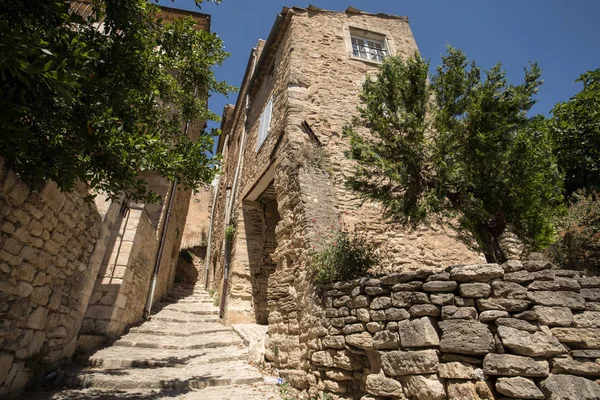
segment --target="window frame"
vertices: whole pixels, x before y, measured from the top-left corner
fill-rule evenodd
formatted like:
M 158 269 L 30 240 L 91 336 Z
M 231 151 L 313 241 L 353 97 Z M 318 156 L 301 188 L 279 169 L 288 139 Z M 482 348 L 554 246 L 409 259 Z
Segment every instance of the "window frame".
M 266 140 L 271 130 L 272 114 L 274 100 L 274 96 L 271 95 L 260 115 L 259 120 L 259 125 L 257 135 L 257 141 L 256 152 L 258 152 Z
M 348 37 L 348 48 L 351 59 L 378 64 L 382 63 L 384 58 L 390 54 L 390 45 L 386 34 L 370 31 L 355 27 L 347 27 Z M 356 49 L 354 41 L 355 41 L 362 40 L 366 45 L 362 44 L 362 48 L 367 47 L 364 50 Z M 380 45 L 381 49 L 377 49 L 376 45 Z M 374 51 L 370 51 L 370 47 L 376 50 Z

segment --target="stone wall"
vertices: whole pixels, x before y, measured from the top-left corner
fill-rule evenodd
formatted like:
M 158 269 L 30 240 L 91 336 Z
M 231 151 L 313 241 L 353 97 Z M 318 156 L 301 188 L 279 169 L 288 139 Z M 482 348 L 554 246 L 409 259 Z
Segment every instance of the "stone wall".
M 83 200 L 88 193 L 82 189 L 72 194 L 61 193 L 53 182 L 48 182 L 39 192 L 34 192 L 11 171 L 2 167 L 3 161 L 0 157 L 0 397 L 18 393 L 28 381 L 30 369 L 45 368 L 71 356 L 74 351 L 78 332 L 98 272 L 108 236 L 108 232 L 94 204 Z M 107 210 L 105 218 L 114 216 L 113 212 Z
M 403 399 L 485 399 L 508 398 L 533 399 L 600 399 L 600 386 L 595 381 L 600 375 L 600 278 L 580 277 L 580 272 L 556 269 L 546 261 L 513 261 L 502 264 L 476 264 L 449 267 L 438 273 L 426 270 L 410 271 L 327 285 L 313 301 L 318 306 L 312 311 L 321 318 L 311 328 L 319 336 L 307 343 L 310 350 L 295 370 L 280 362 L 281 373 L 295 387 L 308 390 L 313 395 L 320 390 L 336 393 L 343 397 L 372 399 L 380 397 Z M 279 348 L 275 358 L 284 359 L 286 348 Z
M 122 209 L 120 214 L 111 230 L 109 243 L 102 262 L 81 330 L 78 346 L 82 351 L 89 351 L 120 335 L 130 326 L 142 320 L 156 260 L 160 238 L 165 221 L 170 193 L 168 181 L 155 176 L 151 181 L 155 189 L 161 187 L 162 202 L 158 204 L 134 204 Z M 174 280 L 177 261 L 191 192 L 178 187 L 174 199 L 169 223 L 166 234 L 154 298 L 155 303 L 168 291 Z
M 372 202 L 363 202 L 356 193 L 345 187 L 346 178 L 353 173 L 354 165 L 344 154 L 349 148 L 348 140 L 342 134 L 343 128 L 356 115 L 362 85 L 368 76 L 375 76 L 381 64 L 351 56 L 350 33 L 359 30 L 384 36 L 390 53 L 404 58 L 414 55 L 418 48 L 406 17 L 350 12 L 338 12 L 294 9 L 290 25 L 292 51 L 288 54 L 290 73 L 288 88 L 289 116 L 289 126 L 309 139 L 301 126 L 303 120 L 307 122 L 322 144 L 323 166 L 330 174 L 330 180 L 334 190 L 334 200 L 342 222 L 349 230 L 355 229 L 364 233 L 377 245 L 381 258 L 381 272 L 426 268 L 441 269 L 448 263 L 462 263 L 481 262 L 481 257 L 456 238 L 457 234 L 449 225 L 428 227 L 422 226 L 415 230 L 392 224 L 382 218 L 381 206 Z M 295 158 L 302 158 L 301 152 Z M 310 221 L 314 216 L 308 215 Z
M 210 217 L 210 210 L 213 194 L 211 190 L 212 186 L 206 186 L 199 189 L 198 193 L 192 195 L 190 201 L 188 214 L 183 232 L 183 236 L 181 246 L 182 249 L 190 248 L 207 245 Z

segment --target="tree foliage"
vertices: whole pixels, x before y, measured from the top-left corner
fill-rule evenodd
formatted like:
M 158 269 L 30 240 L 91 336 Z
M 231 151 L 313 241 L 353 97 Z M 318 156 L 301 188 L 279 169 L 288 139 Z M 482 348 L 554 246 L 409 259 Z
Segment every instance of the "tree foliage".
M 577 82 L 583 82 L 583 89 L 567 102 L 557 104 L 552 111 L 553 115 L 551 122 L 551 131 L 556 144 L 556 153 L 560 167 L 564 170 L 566 195 L 570 195 L 578 189 L 600 190 L 600 68 L 581 75 Z
M 209 156 L 214 131 L 203 131 L 195 142 L 185 135 L 185 124 L 219 119 L 206 108 L 205 92 L 228 94 L 233 88 L 216 80 L 210 68 L 226 59 L 221 40 L 214 34 L 195 30 L 193 20 L 188 18 L 166 23 L 157 18 L 158 6 L 143 0 L 92 0 L 89 6 L 93 12 L 81 15 L 71 10 L 78 5 L 65 0 L 0 0 L 0 152 L 6 164 L 32 185 L 52 179 L 64 190 L 71 190 L 79 180 L 114 197 L 124 193 L 135 199 L 154 198 L 139 175 L 145 171 L 154 171 L 171 180 L 175 179 L 189 189 L 212 179 L 219 159 Z
M 490 261 L 500 261 L 504 259 L 497 240 L 508 227 L 534 248 L 550 245 L 555 235 L 552 218 L 560 207 L 562 198 L 562 177 L 558 172 L 545 119 L 540 116 L 529 118 L 527 113 L 535 103 L 534 97 L 540 85 L 540 70 L 535 63 L 525 70 L 525 81 L 518 85 L 509 84 L 499 63 L 484 73 L 459 50 L 450 48 L 428 82 L 429 64 L 417 54 L 407 60 L 397 57 L 388 57 L 383 63 L 376 79 L 368 78 L 364 85 L 357 117 L 345 131 L 350 137 L 349 157 L 357 161 L 356 173 L 348 179 L 347 185 L 365 197 L 380 202 L 384 207 L 385 215 L 393 220 L 414 225 L 440 215 L 458 218 L 462 227 L 472 234 Z

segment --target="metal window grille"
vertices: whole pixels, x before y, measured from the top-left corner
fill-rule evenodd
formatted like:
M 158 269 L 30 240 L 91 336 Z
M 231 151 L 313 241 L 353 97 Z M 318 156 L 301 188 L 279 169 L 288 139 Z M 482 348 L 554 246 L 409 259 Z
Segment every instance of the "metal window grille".
M 379 40 L 369 39 L 356 36 L 351 36 L 353 56 L 360 58 L 380 62 L 382 62 L 387 53 L 387 50 L 383 41 Z

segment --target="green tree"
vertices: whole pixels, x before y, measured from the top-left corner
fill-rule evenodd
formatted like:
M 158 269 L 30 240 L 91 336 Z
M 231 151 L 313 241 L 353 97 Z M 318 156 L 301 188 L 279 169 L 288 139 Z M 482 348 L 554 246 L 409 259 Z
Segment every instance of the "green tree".
M 576 82 L 583 82 L 583 89 L 567 102 L 557 104 L 552 111 L 553 115 L 551 122 L 551 131 L 556 144 L 556 153 L 560 167 L 564 171 L 566 195 L 570 195 L 578 189 L 600 190 L 600 68 L 583 74 Z
M 104 191 L 114 198 L 124 193 L 135 199 L 156 199 L 139 174 L 152 170 L 191 189 L 212 179 L 219 159 L 208 155 L 212 148 L 214 131 L 204 130 L 197 140 L 190 140 L 185 133 L 186 124 L 219 119 L 206 108 L 206 93 L 229 93 L 233 87 L 216 80 L 211 69 L 227 57 L 220 39 L 214 34 L 194 29 L 194 20 L 188 18 L 166 23 L 157 18 L 159 7 L 144 0 L 95 0 L 83 3 L 64 0 L 0 0 L 0 153 L 8 166 L 29 183 L 38 184 L 52 178 L 62 190 L 70 191 L 79 180 L 94 189 Z
M 367 79 L 364 85 L 358 115 L 345 131 L 349 135 L 351 148 L 347 155 L 358 162 L 355 172 L 347 181 L 347 185 L 368 199 L 376 200 L 384 206 L 385 216 L 395 221 L 413 225 L 430 220 L 432 216 L 458 218 L 462 227 L 472 235 L 490 263 L 504 261 L 498 240 L 508 227 L 533 248 L 548 246 L 555 236 L 552 218 L 562 204 L 561 176 L 558 172 L 545 119 L 540 116 L 529 118 L 527 113 L 535 102 L 533 98 L 540 85 L 540 70 L 536 64 L 525 70 L 525 81 L 519 85 L 509 84 L 499 63 L 482 76 L 481 70 L 474 62 L 470 63 L 460 50 L 450 48 L 428 83 L 429 64 L 417 54 L 407 60 L 392 56 L 385 60 L 376 79 Z

